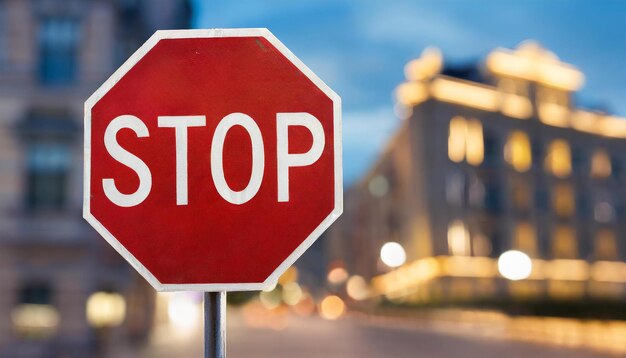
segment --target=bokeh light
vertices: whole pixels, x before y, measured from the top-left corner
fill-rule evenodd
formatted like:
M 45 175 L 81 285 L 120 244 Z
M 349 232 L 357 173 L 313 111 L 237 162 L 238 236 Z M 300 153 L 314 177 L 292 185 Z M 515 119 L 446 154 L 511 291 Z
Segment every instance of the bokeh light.
M 290 306 L 296 305 L 301 300 L 303 296 L 303 292 L 300 286 L 297 282 L 290 282 L 283 286 L 282 294 L 282 298 L 285 303 Z
M 349 297 L 353 299 L 358 301 L 366 299 L 369 295 L 369 289 L 367 283 L 364 278 L 358 275 L 353 275 L 355 276 L 350 277 L 346 285 L 346 290 Z
M 178 293 L 173 293 L 169 294 L 168 309 L 168 317 L 171 324 L 176 328 L 182 330 L 191 330 L 196 328 L 202 315 L 200 305 L 194 298 L 192 295 L 186 292 L 180 292 Z
M 503 253 L 498 260 L 498 269 L 501 275 L 506 278 L 513 281 L 525 279 L 529 277 L 532 271 L 532 262 L 529 256 L 523 252 L 516 250 L 510 250 Z
M 400 266 L 404 264 L 406 260 L 406 253 L 403 247 L 399 243 L 395 242 L 386 242 L 382 247 L 380 251 L 380 257 L 383 263 L 391 268 L 395 268 Z
M 337 296 L 333 295 L 329 295 L 322 300 L 320 304 L 320 314 L 324 319 L 331 320 L 335 320 L 340 318 L 345 312 L 345 305 L 342 299 Z
M 334 285 L 338 285 L 341 284 L 347 280 L 348 276 L 348 272 L 342 267 L 335 267 L 329 271 L 327 279 L 328 279 L 328 282 Z

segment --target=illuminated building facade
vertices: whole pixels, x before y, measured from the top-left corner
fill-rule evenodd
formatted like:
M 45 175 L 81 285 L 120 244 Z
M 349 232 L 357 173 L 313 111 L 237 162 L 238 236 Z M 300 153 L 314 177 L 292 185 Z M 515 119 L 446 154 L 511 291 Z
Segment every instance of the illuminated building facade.
M 189 5 L 183 0 L 142 1 L 138 0 L 0 0 L 0 357 L 90 357 L 145 337 L 152 320 L 154 292 L 82 219 L 82 128 L 84 100 L 157 28 L 189 27 Z
M 453 69 L 445 67 L 440 53 L 434 49 L 426 49 L 421 57 L 407 64 L 405 71 L 407 81 L 399 86 L 396 93 L 400 112 L 406 114 L 401 126 L 369 173 L 347 193 L 344 217 L 329 235 L 338 238 L 330 245 L 342 245 L 329 251 L 352 253 L 343 258 L 348 272 L 370 279 L 373 295 L 383 295 L 390 299 L 414 303 L 448 302 L 505 298 L 570 300 L 599 299 L 619 299 L 625 296 L 626 270 L 626 120 L 600 112 L 576 107 L 572 95 L 584 84 L 583 74 L 534 42 L 524 42 L 514 50 L 498 49 L 491 52 L 480 66 Z M 524 270 L 515 262 L 498 261 L 500 255 L 509 250 L 517 250 L 529 257 L 529 273 L 516 281 L 504 279 L 503 272 Z M 403 253 L 380 253 L 385 242 L 398 242 Z

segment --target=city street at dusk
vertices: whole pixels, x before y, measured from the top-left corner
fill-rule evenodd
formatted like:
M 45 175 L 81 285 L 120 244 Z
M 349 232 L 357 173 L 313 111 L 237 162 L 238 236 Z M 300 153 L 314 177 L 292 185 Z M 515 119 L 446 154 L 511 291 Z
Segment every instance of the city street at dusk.
M 371 318 L 361 315 L 351 315 L 338 321 L 328 321 L 318 317 L 302 317 L 292 314 L 288 314 L 286 326 L 279 330 L 269 327 L 252 327 L 245 323 L 241 310 L 230 310 L 229 314 L 228 333 L 228 353 L 231 358 L 268 358 L 273 357 L 324 358 L 376 358 L 380 357 L 417 358 L 445 358 L 449 357 L 514 358 L 541 357 L 567 358 L 617 357 L 611 354 L 542 344 L 511 341 L 502 337 L 485 337 L 479 332 L 473 332 L 465 327 L 454 324 L 434 323 L 432 327 L 426 322 L 406 320 Z M 201 330 L 196 330 L 196 334 L 177 341 L 170 335 L 156 336 L 154 342 L 142 352 L 142 357 L 201 357 L 203 350 Z M 111 356 L 122 357 L 117 353 Z
M 626 0 L 551 0 L 300 0 L 0 0 L 0 358 L 227 358 L 341 358 L 626 358 Z

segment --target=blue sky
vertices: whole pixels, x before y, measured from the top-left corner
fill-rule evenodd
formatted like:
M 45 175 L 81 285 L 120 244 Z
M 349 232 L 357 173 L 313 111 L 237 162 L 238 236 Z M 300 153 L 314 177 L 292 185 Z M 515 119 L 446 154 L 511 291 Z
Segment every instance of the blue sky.
M 244 0 L 240 1 L 214 0 L 195 0 L 195 27 L 205 28 L 224 27 L 267 27 L 308 66 L 343 98 L 344 151 L 344 176 L 348 185 L 366 171 L 399 122 L 393 113 L 393 90 L 403 79 L 403 66 L 411 59 L 417 57 L 426 46 L 438 46 L 443 52 L 446 62 L 461 64 L 480 60 L 494 47 L 513 47 L 525 39 L 537 40 L 565 61 L 578 67 L 586 74 L 586 84 L 577 97 L 584 106 L 600 106 L 621 116 L 626 116 L 626 1 L 526 0 L 511 1 L 493 0 L 476 1 L 444 0 L 433 1 L 317 0 Z

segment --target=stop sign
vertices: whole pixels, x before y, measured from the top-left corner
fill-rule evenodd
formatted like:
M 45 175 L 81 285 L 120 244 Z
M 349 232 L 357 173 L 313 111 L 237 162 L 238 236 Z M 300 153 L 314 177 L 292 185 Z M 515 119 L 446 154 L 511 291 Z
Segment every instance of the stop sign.
M 159 30 L 85 102 L 85 134 L 84 217 L 123 257 L 159 291 L 188 290 L 207 291 L 257 290 L 271 287 L 282 273 L 301 255 L 342 212 L 342 190 L 340 98 L 266 29 Z

